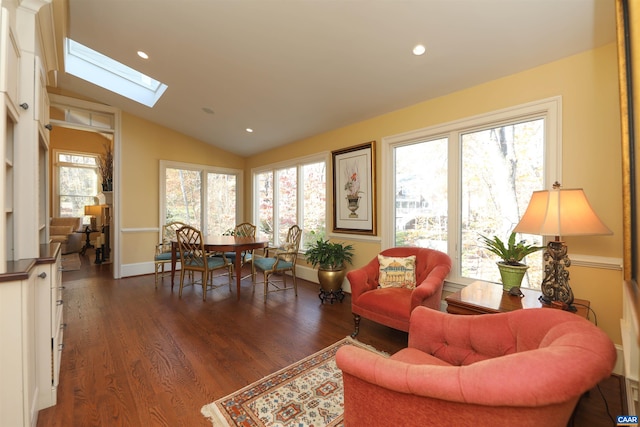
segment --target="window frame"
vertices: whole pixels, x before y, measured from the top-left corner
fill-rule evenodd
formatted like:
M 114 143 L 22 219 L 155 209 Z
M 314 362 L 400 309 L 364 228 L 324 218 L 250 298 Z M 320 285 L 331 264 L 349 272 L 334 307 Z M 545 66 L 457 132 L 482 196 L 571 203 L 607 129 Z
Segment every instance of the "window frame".
M 183 162 L 179 162 L 167 160 L 160 160 L 159 177 L 160 200 L 159 201 L 159 223 L 161 228 L 165 224 L 166 212 L 166 168 L 196 171 L 200 172 L 201 186 L 200 193 L 201 202 L 204 206 L 208 206 L 208 200 L 207 193 L 208 185 L 207 174 L 211 173 L 235 175 L 236 179 L 236 206 L 235 213 L 236 223 L 241 222 L 243 207 L 243 171 L 239 169 L 218 167 L 214 166 Z M 205 209 L 201 209 L 200 214 L 201 228 L 205 236 L 208 229 Z
M 461 135 L 474 130 L 511 123 L 515 121 L 537 118 L 545 118 L 544 175 L 544 188 L 548 188 L 555 181 L 562 182 L 562 96 L 556 96 L 461 119 L 382 138 L 381 151 L 382 166 L 381 171 L 381 250 L 395 246 L 394 197 L 394 151 L 395 147 L 441 138 L 448 138 L 448 206 L 447 251 L 452 260 L 452 268 L 447 278 L 447 282 L 466 286 L 477 279 L 461 277 L 461 257 L 459 251 L 459 243 L 461 239 L 460 219 L 461 189 Z
M 301 171 L 302 167 L 309 164 L 324 162 L 325 166 L 325 200 L 329 201 L 329 187 L 330 183 L 329 178 L 330 154 L 328 151 L 313 155 L 300 157 L 280 162 L 265 165 L 251 169 L 252 188 L 251 190 L 252 196 L 251 200 L 252 206 L 252 219 L 255 224 L 259 224 L 259 206 L 257 184 L 257 175 L 269 172 L 273 173 L 274 180 L 273 195 L 274 203 L 274 219 L 277 214 L 278 207 L 276 202 L 277 190 L 277 184 L 275 180 L 278 170 L 296 167 L 296 214 L 297 224 L 303 224 L 304 206 L 304 185 L 300 185 Z M 326 238 L 329 238 L 328 219 L 330 214 L 329 203 L 325 203 L 325 226 Z M 279 231 L 276 224 L 274 224 L 273 237 L 274 241 L 270 243 L 277 246 L 281 243 L 277 239 L 279 235 Z M 305 241 L 301 241 L 299 251 L 304 252 Z
M 67 166 L 91 169 L 95 169 L 97 178 L 96 196 L 102 192 L 102 189 L 100 188 L 101 176 L 98 165 L 100 155 L 98 153 L 77 151 L 77 150 L 53 149 L 54 162 L 53 167 L 54 168 L 53 179 L 53 195 L 52 212 L 56 214 L 51 216 L 61 217 L 60 194 L 60 166 Z M 73 163 L 63 162 L 59 162 L 59 156 L 62 154 L 74 156 L 74 155 L 86 157 L 94 157 L 96 160 L 96 166 L 84 165 L 78 165 Z M 84 215 L 83 217 L 83 223 L 84 221 Z

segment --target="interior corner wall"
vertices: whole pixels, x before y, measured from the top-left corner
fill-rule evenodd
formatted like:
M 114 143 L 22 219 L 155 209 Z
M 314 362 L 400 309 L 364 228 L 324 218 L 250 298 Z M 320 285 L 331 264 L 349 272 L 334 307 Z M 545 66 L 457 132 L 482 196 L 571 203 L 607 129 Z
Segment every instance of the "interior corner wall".
M 562 118 L 563 176 L 557 178 L 565 188 L 583 187 L 598 216 L 615 232 L 612 236 L 566 238 L 570 254 L 622 259 L 622 192 L 620 119 L 616 44 L 608 45 L 421 103 L 318 135 L 250 157 L 246 161 L 245 182 L 250 183 L 251 169 L 284 160 L 347 147 L 373 140 L 378 144 L 386 137 L 453 121 L 534 101 L 557 96 L 562 96 Z M 620 269 L 599 269 L 595 275 L 591 267 L 571 266 L 572 286 L 577 298 L 590 299 L 600 325 L 616 343 L 620 343 L 621 293 L 622 273 Z M 340 234 L 339 239 L 355 246 L 354 268 L 364 265 L 382 249 L 379 243 Z M 386 178 L 381 168 L 381 150 L 377 150 L 376 175 L 378 182 Z M 377 185 L 376 199 L 381 201 L 381 185 Z M 381 206 L 378 202 L 377 217 L 381 218 Z M 329 190 L 328 203 L 332 205 L 332 192 Z M 245 200 L 245 206 L 249 209 L 251 200 Z
M 622 257 L 622 204 L 620 119 L 618 96 L 616 45 L 612 44 L 492 81 L 318 135 L 244 159 L 134 116 L 122 114 L 121 188 L 122 220 L 121 240 L 123 264 L 150 263 L 153 256 L 152 249 L 158 238 L 159 180 L 159 160 L 163 159 L 243 169 L 245 173 L 244 203 L 245 217 L 249 218 L 251 211 L 251 172 L 253 168 L 294 158 L 340 149 L 373 140 L 380 144 L 382 138 L 551 97 L 561 96 L 563 104 L 562 118 L 563 176 L 558 178 L 565 187 L 583 187 L 594 209 L 614 232 L 614 236 L 566 239 L 572 254 L 617 258 Z M 590 299 L 601 326 L 616 343 L 620 343 L 619 320 L 621 316 L 621 270 L 609 270 L 591 274 L 586 267 L 571 267 L 572 286 L 578 298 Z M 364 265 L 382 249 L 376 239 L 365 240 L 341 234 L 339 239 L 355 246 L 354 268 Z M 377 149 L 376 174 L 378 180 L 386 178 L 381 170 L 381 152 Z M 380 184 L 375 199 L 380 200 Z M 330 190 L 328 204 L 332 203 Z M 378 202 L 377 218 L 381 208 Z
M 152 264 L 155 246 L 158 242 L 159 234 L 159 226 L 160 160 L 164 160 L 237 169 L 245 169 L 243 158 L 172 130 L 135 116 L 123 113 L 121 119 L 121 151 L 120 155 L 122 184 L 120 188 L 121 218 L 121 242 L 122 254 L 121 261 L 123 266 L 147 263 Z

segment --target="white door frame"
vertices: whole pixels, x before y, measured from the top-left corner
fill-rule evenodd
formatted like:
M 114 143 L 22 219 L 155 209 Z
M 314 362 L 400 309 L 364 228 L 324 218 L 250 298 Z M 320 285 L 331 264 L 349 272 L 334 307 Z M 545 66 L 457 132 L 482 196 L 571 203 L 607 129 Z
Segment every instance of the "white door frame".
M 121 110 L 101 104 L 81 100 L 74 98 L 54 94 L 50 94 L 50 101 L 51 107 L 57 106 L 76 108 L 87 110 L 106 115 L 112 115 L 114 119 L 113 135 L 114 151 L 113 192 L 112 222 L 113 232 L 113 277 L 117 279 L 121 278 L 121 241 L 120 237 L 121 223 L 121 206 L 120 202 L 121 166 Z M 56 126 L 71 128 L 88 131 L 98 131 L 105 132 L 104 128 L 79 125 L 70 123 L 63 121 L 51 119 L 51 123 Z

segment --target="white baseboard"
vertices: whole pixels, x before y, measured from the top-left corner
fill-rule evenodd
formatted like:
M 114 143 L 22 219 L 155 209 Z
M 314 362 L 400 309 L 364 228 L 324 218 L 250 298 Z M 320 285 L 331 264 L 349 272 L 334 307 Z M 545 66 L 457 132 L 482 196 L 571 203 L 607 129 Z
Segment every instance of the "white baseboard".
M 319 283 L 318 281 L 317 274 L 317 270 L 309 267 L 303 266 L 296 266 L 296 274 L 299 278 L 315 283 Z
M 121 278 L 127 277 L 143 275 L 151 274 L 155 273 L 155 266 L 154 262 L 145 262 L 141 263 L 123 264 L 121 268 Z M 165 272 L 170 271 L 170 264 L 165 267 Z M 180 262 L 178 261 L 176 266 L 178 270 L 180 267 Z
M 150 274 L 154 274 L 155 270 L 153 262 L 144 262 L 140 263 L 123 264 L 121 270 L 121 277 L 127 277 Z M 317 270 L 312 268 L 297 266 L 296 271 L 297 277 L 315 283 L 319 283 L 317 277 Z M 350 292 L 350 287 L 348 282 L 345 278 L 345 282 L 342 289 L 346 292 Z M 165 271 L 170 270 L 170 266 L 166 266 Z M 178 260 L 177 267 L 179 270 L 180 264 Z
M 142 275 L 148 274 L 152 274 L 155 272 L 154 267 L 154 262 L 145 262 L 143 263 L 127 264 L 123 264 L 121 268 L 121 277 L 126 277 Z
M 316 269 L 305 266 L 296 266 L 296 273 L 297 277 L 308 281 L 314 283 L 319 284 L 317 273 Z M 342 290 L 347 293 L 351 293 L 350 282 L 345 278 L 342 286 Z
M 615 366 L 614 367 L 613 374 L 614 374 L 625 377 L 624 358 L 624 351 L 622 346 L 617 344 L 615 345 L 617 357 Z
M 625 385 L 626 385 L 627 407 L 628 407 L 627 414 L 630 415 L 640 415 L 639 400 L 639 386 L 638 382 L 628 378 L 626 378 Z

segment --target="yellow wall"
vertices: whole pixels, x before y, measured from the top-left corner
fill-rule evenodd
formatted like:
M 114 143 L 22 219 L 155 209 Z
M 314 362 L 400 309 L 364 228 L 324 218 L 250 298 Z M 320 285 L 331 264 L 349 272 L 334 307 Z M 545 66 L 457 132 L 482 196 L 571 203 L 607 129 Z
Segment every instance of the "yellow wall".
M 284 160 L 338 149 L 374 140 L 379 144 L 384 137 L 426 127 L 554 96 L 562 96 L 563 108 L 562 112 L 563 176 L 557 178 L 567 188 L 583 186 L 595 210 L 614 232 L 613 236 L 601 237 L 567 238 L 569 253 L 614 258 L 622 258 L 621 154 L 616 47 L 613 44 L 451 94 L 303 140 L 244 159 L 142 119 L 126 114 L 122 114 L 122 147 L 120 155 L 122 172 L 121 194 L 122 264 L 150 263 L 153 257 L 152 248 L 157 241 L 159 222 L 159 163 L 161 159 L 241 169 L 245 169 L 244 218 L 251 218 L 251 169 Z M 622 272 L 617 269 L 603 269 L 573 265 L 571 269 L 571 284 L 577 298 L 590 300 L 600 325 L 616 343 L 620 343 L 621 294 Z M 377 241 L 349 240 L 347 235 L 339 235 L 338 240 L 355 244 L 354 268 L 363 265 L 376 255 L 381 249 Z M 377 150 L 378 202 L 380 198 L 380 180 L 384 179 L 381 168 L 381 150 Z
M 597 213 L 614 232 L 614 236 L 566 238 L 570 254 L 622 258 L 622 200 L 620 123 L 618 91 L 616 46 L 611 44 L 602 48 L 590 51 L 432 100 L 306 139 L 247 159 L 245 183 L 250 184 L 250 169 L 289 158 L 317 153 L 319 147 L 329 151 L 375 140 L 379 145 L 383 137 L 423 128 L 554 96 L 562 96 L 562 112 L 563 176 L 557 178 L 565 188 L 583 187 Z M 622 274 L 620 270 L 574 266 L 571 269 L 571 285 L 577 298 L 590 299 L 600 325 L 616 342 L 620 344 L 621 292 Z M 381 248 L 377 243 L 355 241 L 339 236 L 339 240 L 353 243 L 356 249 L 355 267 L 362 265 L 374 257 Z M 385 178 L 381 169 L 381 150 L 377 150 L 377 182 Z M 376 200 L 380 200 L 380 184 Z M 378 204 L 377 218 L 382 207 Z M 250 210 L 250 200 L 245 207 Z
M 243 158 L 174 131 L 137 117 L 123 113 L 121 129 L 121 176 L 122 182 L 120 187 L 122 242 L 122 264 L 132 264 L 153 261 L 153 247 L 158 241 L 158 231 L 152 231 L 159 228 L 159 168 L 160 160 L 164 160 L 237 169 L 243 170 L 245 166 Z

